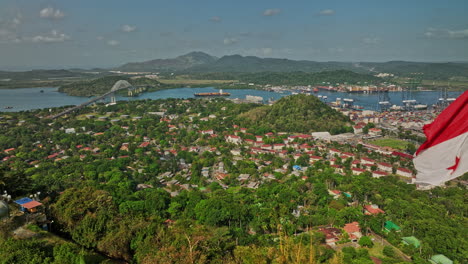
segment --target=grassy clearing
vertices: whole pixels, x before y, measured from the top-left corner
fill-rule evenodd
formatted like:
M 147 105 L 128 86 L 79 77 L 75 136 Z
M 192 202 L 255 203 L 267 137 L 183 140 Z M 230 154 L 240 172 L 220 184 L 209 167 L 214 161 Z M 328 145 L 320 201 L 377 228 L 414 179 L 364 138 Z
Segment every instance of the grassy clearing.
M 168 84 L 181 84 L 188 85 L 211 84 L 224 84 L 236 82 L 238 81 L 234 80 L 205 80 L 191 79 L 187 79 L 178 78 L 174 79 L 158 79 L 161 83 Z
M 382 139 L 378 139 L 368 142 L 370 143 L 379 146 L 386 147 L 390 147 L 395 149 L 404 150 L 408 147 L 407 146 L 409 143 L 403 140 L 388 138 L 384 138 Z
M 422 80 L 422 81 L 421 85 L 425 86 L 427 88 L 432 89 L 436 89 L 441 87 L 445 87 L 449 86 L 451 91 L 452 90 L 467 90 L 468 88 L 468 80 L 464 80 L 464 78 L 459 78 L 461 79 L 448 81 L 432 80 Z M 395 81 L 400 84 L 405 84 L 408 80 L 409 79 L 403 78 L 396 78 Z
M 431 88 L 436 88 L 448 86 L 452 89 L 464 89 L 464 90 L 468 89 L 468 82 L 466 81 L 449 81 L 451 82 L 445 81 L 437 81 L 427 80 L 423 80 L 422 83 L 422 85 L 428 86 Z
M 376 257 L 381 258 L 385 257 L 383 253 L 383 250 L 385 246 L 375 239 L 374 238 L 375 237 L 371 237 L 371 239 L 373 239 L 374 245 L 373 247 L 369 249 L 369 255 L 372 256 Z

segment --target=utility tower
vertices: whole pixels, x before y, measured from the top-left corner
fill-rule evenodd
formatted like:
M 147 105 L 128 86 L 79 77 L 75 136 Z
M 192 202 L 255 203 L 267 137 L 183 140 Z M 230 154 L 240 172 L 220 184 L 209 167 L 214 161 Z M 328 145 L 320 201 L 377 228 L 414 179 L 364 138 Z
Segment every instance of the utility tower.
M 408 78 L 408 80 L 403 88 L 402 93 L 402 104 L 404 109 L 407 110 L 412 110 L 415 104 L 416 104 L 416 100 L 414 100 L 413 94 L 417 89 L 417 87 L 421 84 L 422 80 L 422 73 L 411 73 L 412 77 Z
M 445 108 L 449 105 L 448 91 L 448 87 L 443 87 L 439 88 L 439 98 L 437 104 L 440 108 L 444 109 Z M 448 86 L 450 85 L 448 82 Z
M 111 93 L 110 98 L 111 103 L 110 101 L 111 104 L 116 104 L 116 100 L 115 93 L 116 92 Z
M 391 104 L 388 92 L 389 92 L 387 88 L 377 88 L 378 98 L 378 104 L 377 109 L 382 112 L 385 111 L 386 111 L 390 108 Z

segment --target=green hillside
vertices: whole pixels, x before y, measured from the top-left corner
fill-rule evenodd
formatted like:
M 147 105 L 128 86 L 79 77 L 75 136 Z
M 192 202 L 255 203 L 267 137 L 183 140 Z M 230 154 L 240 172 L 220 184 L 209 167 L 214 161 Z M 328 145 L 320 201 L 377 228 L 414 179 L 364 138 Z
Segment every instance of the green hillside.
M 343 62 L 331 61 L 323 62 L 303 60 L 296 60 L 276 58 L 262 58 L 253 56 L 229 55 L 218 58 L 202 52 L 192 52 L 185 55 L 173 58 L 165 59 L 156 59 L 147 61 L 128 63 L 117 68 L 118 70 L 131 71 L 135 71 L 182 72 L 191 74 L 196 73 L 248 73 L 271 72 L 305 72 L 309 73 L 327 71 L 344 70 L 374 75 L 378 73 L 390 73 L 400 77 L 410 77 L 415 73 L 421 73 L 424 80 L 451 80 L 454 78 L 464 78 L 468 77 L 468 63 L 464 62 L 448 62 L 444 63 L 428 62 L 391 61 L 387 62 Z
M 140 62 L 134 62 L 125 64 L 117 68 L 118 70 L 129 71 L 141 71 L 145 72 L 147 71 L 151 72 L 160 71 L 165 72 L 185 70 L 186 69 L 194 66 L 208 64 L 215 62 L 217 58 L 208 54 L 201 52 L 192 52 L 175 58 L 165 59 L 156 59 L 148 61 Z
M 277 131 L 286 131 L 303 133 L 307 133 L 317 131 L 328 131 L 333 134 L 349 131 L 350 120 L 345 116 L 331 108 L 314 96 L 300 95 L 295 95 L 282 98 L 271 106 L 262 106 L 249 111 L 240 115 L 239 118 L 244 126 L 255 125 L 271 129 Z
M 380 63 L 362 62 L 359 66 L 366 68 L 375 72 L 385 72 L 394 74 L 401 77 L 414 77 L 414 73 L 420 73 L 424 79 L 437 80 L 449 80 L 453 78 L 460 77 L 468 77 L 468 63 L 455 63 L 449 62 L 445 63 L 417 62 L 395 61 L 389 61 L 391 62 Z

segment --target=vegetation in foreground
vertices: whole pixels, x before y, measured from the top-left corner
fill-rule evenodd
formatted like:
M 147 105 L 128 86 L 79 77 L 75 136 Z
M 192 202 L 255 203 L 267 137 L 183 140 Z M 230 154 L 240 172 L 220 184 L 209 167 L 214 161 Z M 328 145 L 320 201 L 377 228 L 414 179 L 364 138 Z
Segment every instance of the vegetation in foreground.
M 0 240 L 0 263 L 72 263 L 81 260 L 88 250 L 96 250 L 111 258 L 134 263 L 329 263 L 372 264 L 370 257 L 378 257 L 386 264 L 404 263 L 400 256 L 391 250 L 364 239 L 358 249 L 348 247 L 335 251 L 324 245 L 325 236 L 317 231 L 319 226 L 329 225 L 340 228 L 347 223 L 358 221 L 364 234 L 370 229 L 412 257 L 412 263 L 425 264 L 431 255 L 443 254 L 460 264 L 468 257 L 466 189 L 462 185 L 423 192 L 393 176 L 373 178 L 367 173 L 353 175 L 350 171 L 352 159 L 338 160 L 346 172 L 338 174 L 326 160 L 311 164 L 303 157 L 294 160 L 295 150 L 288 150 L 285 159 L 269 154 L 252 154 L 225 140 L 224 136 L 235 133 L 239 115 L 252 109 L 256 105 L 236 104 L 223 100 L 168 100 L 126 102 L 107 107 L 85 108 L 66 119 L 45 122 L 39 117 L 50 114 L 45 110 L 0 114 L 0 150 L 17 149 L 0 153 L 0 186 L 17 198 L 39 191 L 44 195 L 42 201 L 49 210 L 55 232 L 70 239 L 74 244 L 48 243 L 37 239 L 15 240 L 3 235 Z M 347 145 L 295 139 L 298 144 L 311 144 L 318 155 L 326 155 L 319 148 L 339 148 L 353 153 L 358 159 L 364 155 L 377 159 L 380 154 Z M 205 167 L 215 173 L 221 161 L 228 174 L 223 178 L 217 179 L 204 176 Z M 362 205 L 377 204 L 386 213 L 372 216 L 363 213 Z M 238 178 L 242 174 L 249 174 L 252 179 L 262 183 L 255 189 L 246 187 Z M 401 237 L 415 236 L 422 242 L 421 248 L 401 244 Z M 121 119 L 117 121 L 99 121 L 95 118 L 79 119 L 74 117 L 89 114 Z M 388 219 L 398 224 L 402 230 L 386 232 L 381 227 Z M 329 193 L 329 188 L 352 194 L 334 199 Z M 391 157 L 382 157 L 392 163 L 403 165 L 407 161 Z M 254 123 L 249 129 L 255 133 L 266 132 Z M 209 129 L 216 131 L 216 137 L 200 133 Z M 240 148 L 243 156 L 234 155 L 232 151 Z M 165 110 L 165 117 L 150 113 Z M 64 128 L 75 128 L 77 133 L 67 133 Z M 294 171 L 293 165 L 302 166 L 302 171 Z M 147 188 L 138 188 L 138 184 L 146 184 Z M 344 234 L 343 245 L 349 242 Z

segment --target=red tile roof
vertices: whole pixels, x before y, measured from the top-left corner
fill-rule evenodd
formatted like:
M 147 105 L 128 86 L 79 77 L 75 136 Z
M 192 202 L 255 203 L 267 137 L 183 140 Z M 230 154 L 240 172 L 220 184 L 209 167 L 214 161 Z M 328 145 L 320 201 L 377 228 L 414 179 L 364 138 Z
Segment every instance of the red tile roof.
M 31 209 L 42 205 L 42 203 L 35 201 L 30 201 L 32 202 L 25 203 L 21 205 L 23 207 L 27 209 Z
M 344 224 L 346 225 L 342 228 L 349 234 L 357 232 L 361 232 L 360 231 L 359 223 L 357 222 L 351 222 L 353 223 Z
M 378 174 L 379 175 L 386 176 L 389 174 L 387 172 L 379 171 L 374 171 L 372 173 Z
M 399 168 L 396 170 L 401 172 L 408 173 L 412 173 L 412 171 L 408 169 L 404 168 Z
M 365 205 L 364 208 L 368 213 L 365 213 L 369 215 L 370 214 L 377 214 L 384 213 L 386 212 L 381 209 L 377 207 L 375 207 L 372 205 Z
M 378 163 L 378 165 L 386 167 L 392 167 L 392 165 L 388 163 L 383 162 L 379 162 L 381 163 Z
M 139 147 L 146 147 L 150 145 L 150 142 L 144 142 L 140 144 Z

